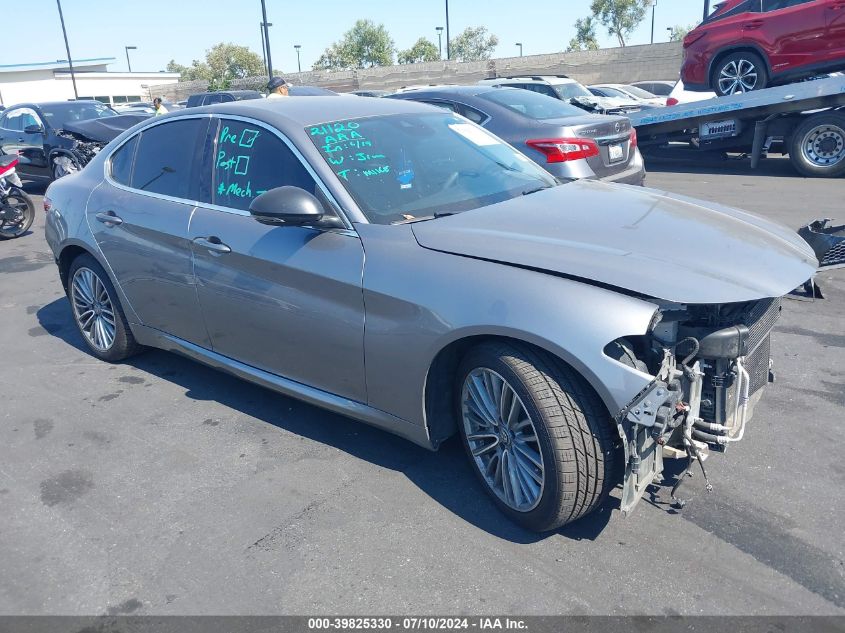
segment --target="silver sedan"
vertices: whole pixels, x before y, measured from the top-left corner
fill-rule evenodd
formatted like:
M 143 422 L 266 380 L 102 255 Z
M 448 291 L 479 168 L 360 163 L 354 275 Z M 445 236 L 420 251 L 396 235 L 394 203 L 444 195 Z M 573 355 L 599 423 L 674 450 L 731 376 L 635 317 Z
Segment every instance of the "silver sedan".
M 118 362 L 150 346 L 177 352 L 272 389 L 365 421 L 432 449 L 457 432 L 482 485 L 507 516 L 534 530 L 551 530 L 595 510 L 614 486 L 622 484 L 622 511 L 629 512 L 662 467 L 664 453 L 697 462 L 708 449 L 723 450 L 742 437 L 769 376 L 769 333 L 779 312 L 781 296 L 810 277 L 817 264 L 808 246 L 790 230 L 743 212 L 642 188 L 583 181 L 562 183 L 498 137 L 452 112 L 416 103 L 382 99 L 258 100 L 186 110 L 143 122 L 115 139 L 81 172 L 53 183 L 46 193 L 47 233 L 80 335 L 94 357 Z

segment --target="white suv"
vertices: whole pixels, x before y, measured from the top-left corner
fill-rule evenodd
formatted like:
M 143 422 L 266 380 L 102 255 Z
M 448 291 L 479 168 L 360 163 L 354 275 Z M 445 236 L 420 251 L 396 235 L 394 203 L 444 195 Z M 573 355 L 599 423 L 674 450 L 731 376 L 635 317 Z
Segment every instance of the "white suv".
M 577 81 L 564 75 L 530 76 L 526 75 L 480 80 L 478 84 L 522 88 L 572 103 L 589 111 L 602 113 L 621 114 L 642 109 L 640 105 L 635 103 L 625 104 L 616 99 L 595 96 L 585 87 Z

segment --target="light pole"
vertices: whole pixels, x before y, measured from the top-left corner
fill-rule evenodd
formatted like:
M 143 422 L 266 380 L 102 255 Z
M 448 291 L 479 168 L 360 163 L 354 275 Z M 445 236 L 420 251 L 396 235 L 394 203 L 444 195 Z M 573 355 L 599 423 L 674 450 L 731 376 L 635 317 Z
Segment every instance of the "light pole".
M 706 20 L 710 13 L 710 0 L 705 0 L 704 3 L 704 10 L 703 19 L 705 19 Z
M 654 42 L 655 15 L 656 12 L 657 0 L 651 0 L 652 12 L 651 38 L 651 44 L 655 43 Z
M 523 44 L 520 42 L 518 42 L 514 44 L 519 47 L 519 56 L 522 57 L 523 55 Z
M 131 66 L 129 54 L 128 50 L 135 50 L 138 48 L 135 46 L 125 46 L 126 55 L 128 70 L 131 74 Z
M 297 58 L 298 72 L 301 73 L 300 53 L 301 45 L 299 44 L 295 44 L 294 47 L 296 50 Z
M 265 0 L 261 0 L 262 12 L 262 31 L 264 38 L 266 53 L 268 76 L 268 81 L 272 79 L 273 73 L 272 69 L 271 50 L 269 39 L 268 25 Z
M 446 22 L 446 46 L 447 60 L 451 59 L 450 50 L 450 35 L 449 12 L 449 4 L 448 0 L 445 0 Z
M 75 99 L 78 99 L 78 95 L 71 55 L 62 11 L 60 0 L 57 0 L 57 4 L 65 43 L 69 66 L 73 87 Z
M 265 31 L 264 27 L 265 23 L 263 21 L 260 25 L 260 29 L 262 45 L 262 56 L 264 64 L 265 71 L 268 71 L 268 76 L 269 74 L 267 63 L 267 46 L 265 40 Z M 273 26 L 272 22 L 265 25 L 269 27 Z
M 670 43 L 672 41 L 672 37 L 673 29 L 672 27 L 667 27 L 666 29 L 669 35 L 669 39 Z
M 440 59 L 442 59 L 442 34 L 444 27 L 440 26 L 439 25 L 436 29 L 438 37 L 438 41 L 439 55 Z

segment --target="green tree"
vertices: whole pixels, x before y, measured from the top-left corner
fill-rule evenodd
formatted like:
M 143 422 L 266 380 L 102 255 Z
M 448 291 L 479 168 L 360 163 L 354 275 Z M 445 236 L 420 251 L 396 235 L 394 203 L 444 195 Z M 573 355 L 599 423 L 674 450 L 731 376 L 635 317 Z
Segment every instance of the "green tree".
M 676 25 L 671 28 L 670 35 L 670 41 L 673 42 L 682 41 L 686 36 L 694 28 L 694 25 L 685 26 L 681 25 Z
M 451 59 L 464 62 L 473 61 L 478 61 L 490 59 L 499 41 L 497 36 L 488 33 L 486 27 L 467 27 L 464 31 L 452 39 L 449 47 Z
M 626 39 L 643 20 L 650 5 L 650 0 L 592 0 L 591 9 L 594 18 L 607 28 L 609 35 L 616 36 L 621 47 L 626 46 Z
M 405 64 L 436 61 L 440 59 L 440 53 L 437 45 L 422 36 L 411 48 L 398 52 L 398 64 Z
M 597 40 L 595 20 L 591 15 L 590 17 L 578 19 L 575 23 L 576 35 L 571 39 L 566 52 L 570 52 L 586 50 L 599 50 L 599 45 Z
M 194 59 L 190 67 L 176 63 L 174 59 L 169 61 L 166 67 L 166 72 L 172 72 L 179 73 L 181 81 L 186 81 L 203 80 L 208 81 L 210 77 L 210 72 L 206 63 Z
M 395 51 L 395 45 L 384 25 L 377 25 L 369 20 L 358 20 L 350 30 L 345 33 L 341 39 L 327 48 L 314 65 L 314 69 L 344 69 L 391 65 Z
M 209 82 L 209 90 L 221 90 L 230 87 L 232 79 L 261 75 L 265 72 L 263 62 L 260 56 L 247 48 L 229 43 L 220 43 L 206 51 L 206 61 L 193 60 L 191 66 L 184 66 L 172 60 L 168 63 L 166 68 L 168 72 L 179 72 L 183 81 L 203 80 Z
M 206 64 L 209 69 L 209 90 L 220 90 L 229 88 L 233 79 L 264 75 L 264 64 L 262 58 L 257 54 L 244 46 L 240 46 L 230 43 L 219 43 L 206 52 Z

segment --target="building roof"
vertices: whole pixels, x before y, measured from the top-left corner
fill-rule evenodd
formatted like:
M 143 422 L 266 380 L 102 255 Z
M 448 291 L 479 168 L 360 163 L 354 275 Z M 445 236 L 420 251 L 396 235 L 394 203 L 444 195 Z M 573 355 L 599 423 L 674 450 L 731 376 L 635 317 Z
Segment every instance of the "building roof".
M 67 60 L 57 60 L 50 62 L 31 62 L 19 64 L 0 64 L 0 73 L 13 72 L 21 72 L 37 70 L 69 70 L 69 65 Z M 117 60 L 113 57 L 108 57 L 104 58 L 93 58 L 73 60 L 74 70 L 79 69 L 81 70 L 87 67 L 109 65 Z

